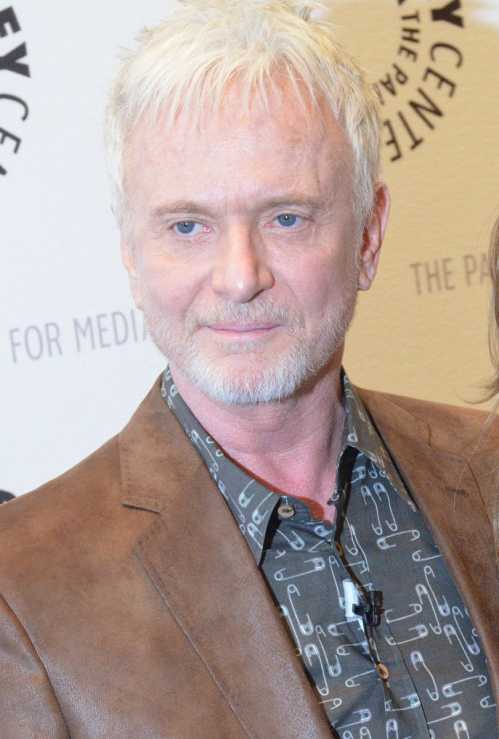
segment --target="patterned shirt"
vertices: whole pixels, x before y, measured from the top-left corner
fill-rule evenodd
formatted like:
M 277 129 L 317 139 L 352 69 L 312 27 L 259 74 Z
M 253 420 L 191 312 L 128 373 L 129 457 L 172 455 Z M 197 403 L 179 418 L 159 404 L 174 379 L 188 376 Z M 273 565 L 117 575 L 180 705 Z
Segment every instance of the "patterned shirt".
M 496 734 L 496 712 L 484 653 L 471 619 L 421 513 L 411 498 L 355 390 L 343 374 L 345 417 L 342 448 L 337 461 L 337 482 L 333 497 L 338 513 L 335 525 L 313 518 L 308 507 L 296 497 L 274 493 L 230 460 L 201 426 L 179 394 L 167 369 L 163 377 L 162 395 L 206 465 L 230 509 L 270 589 L 330 723 L 341 739 L 492 739 Z M 383 603 L 374 599 L 380 591 Z

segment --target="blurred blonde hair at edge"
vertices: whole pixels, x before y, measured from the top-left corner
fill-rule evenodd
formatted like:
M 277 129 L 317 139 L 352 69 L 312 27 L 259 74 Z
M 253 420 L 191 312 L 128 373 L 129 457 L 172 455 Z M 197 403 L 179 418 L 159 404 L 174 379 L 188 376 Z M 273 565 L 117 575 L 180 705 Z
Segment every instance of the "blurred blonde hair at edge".
M 499 403 L 499 286 L 498 282 L 499 278 L 499 217 L 498 217 L 493 228 L 492 233 L 490 246 L 489 261 L 490 273 L 492 281 L 492 296 L 490 308 L 489 339 L 490 352 L 495 370 L 495 374 L 487 389 L 489 393 L 488 398 L 498 396 Z
M 493 378 L 487 387 L 487 399 L 497 397 L 492 413 L 497 412 L 499 407 L 499 282 L 499 218 L 498 216 L 492 231 L 489 256 L 489 264 L 492 283 L 492 294 L 490 308 L 489 333 L 489 348 L 495 372 Z M 493 520 L 496 554 L 496 561 L 499 575 L 499 449 L 498 451 L 498 465 L 495 471 L 497 487 L 493 513 Z

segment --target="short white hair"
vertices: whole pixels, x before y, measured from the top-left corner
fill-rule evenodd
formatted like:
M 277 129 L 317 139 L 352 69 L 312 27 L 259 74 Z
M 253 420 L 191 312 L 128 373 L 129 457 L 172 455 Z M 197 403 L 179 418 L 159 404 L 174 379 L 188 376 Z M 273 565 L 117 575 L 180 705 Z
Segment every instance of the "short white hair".
M 123 161 L 127 141 L 141 117 L 165 115 L 167 123 L 173 124 L 180 112 L 186 112 L 190 120 L 198 120 L 202 111 L 220 109 L 228 85 L 236 78 L 246 105 L 256 93 L 266 103 L 270 89 L 277 87 L 284 74 L 303 102 L 304 93 L 316 110 L 323 100 L 345 131 L 351 144 L 354 164 L 353 181 L 354 209 L 359 222 L 363 225 L 372 208 L 379 171 L 379 120 L 375 95 L 359 67 L 335 40 L 335 30 L 327 4 L 318 0 L 184 0 L 170 17 L 153 28 L 145 29 L 138 35 L 136 47 L 123 53 L 121 63 L 111 89 L 107 106 L 105 139 L 113 191 L 113 209 L 122 229 L 126 220 L 125 190 Z

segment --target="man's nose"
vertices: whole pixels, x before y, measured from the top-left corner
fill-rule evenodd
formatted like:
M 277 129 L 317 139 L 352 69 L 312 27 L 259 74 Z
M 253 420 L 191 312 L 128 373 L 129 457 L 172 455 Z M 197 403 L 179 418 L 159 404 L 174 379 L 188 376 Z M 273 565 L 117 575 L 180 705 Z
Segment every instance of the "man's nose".
M 229 230 L 220 246 L 212 274 L 212 287 L 215 292 L 229 301 L 239 303 L 249 302 L 260 293 L 273 287 L 274 283 L 274 276 L 266 258 L 265 251 L 259 239 L 252 235 L 250 227 L 235 226 Z

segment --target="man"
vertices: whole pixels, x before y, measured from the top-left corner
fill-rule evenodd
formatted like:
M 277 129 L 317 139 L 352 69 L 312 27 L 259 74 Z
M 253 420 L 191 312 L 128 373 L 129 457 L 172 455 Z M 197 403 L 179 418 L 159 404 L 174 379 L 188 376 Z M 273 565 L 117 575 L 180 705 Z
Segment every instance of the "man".
M 169 737 L 177 739 L 343 737 L 493 737 L 496 725 L 493 682 L 498 676 L 496 588 L 490 519 L 498 428 L 475 450 L 484 418 L 476 413 L 355 389 L 341 369 L 343 346 L 358 292 L 369 288 L 375 276 L 388 213 L 388 192 L 378 179 L 378 124 L 372 96 L 356 66 L 335 44 L 333 26 L 299 1 L 190 2 L 163 24 L 143 34 L 138 49 L 124 61 L 111 95 L 107 131 L 124 259 L 136 303 L 144 311 L 151 334 L 170 364 L 123 432 L 73 470 L 2 510 L 0 670 L 2 737 Z

